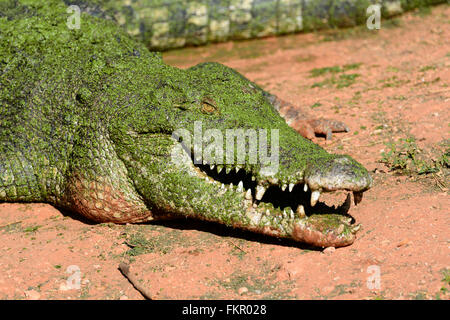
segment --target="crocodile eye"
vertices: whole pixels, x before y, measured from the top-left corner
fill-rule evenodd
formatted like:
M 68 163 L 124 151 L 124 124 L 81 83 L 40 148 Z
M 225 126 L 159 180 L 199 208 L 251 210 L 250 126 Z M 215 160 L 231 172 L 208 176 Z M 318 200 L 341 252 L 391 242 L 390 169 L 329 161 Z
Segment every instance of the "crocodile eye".
M 217 112 L 218 108 L 216 103 L 212 98 L 206 97 L 202 100 L 201 112 L 208 114 L 212 114 Z

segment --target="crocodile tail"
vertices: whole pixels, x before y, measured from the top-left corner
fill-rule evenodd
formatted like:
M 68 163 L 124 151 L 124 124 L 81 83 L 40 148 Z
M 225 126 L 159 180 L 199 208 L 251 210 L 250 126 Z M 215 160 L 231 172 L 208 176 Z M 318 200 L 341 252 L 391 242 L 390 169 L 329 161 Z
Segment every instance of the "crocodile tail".
M 190 45 L 200 45 L 211 42 L 221 42 L 230 40 L 256 38 L 302 32 L 306 32 L 329 28 L 351 27 L 367 23 L 369 15 L 367 9 L 376 4 L 383 18 L 397 15 L 414 8 L 446 2 L 446 0 L 416 0 L 412 1 L 374 0 L 359 0 L 355 1 L 343 0 L 251 0 L 241 1 L 219 0 L 187 1 L 161 0 L 157 1 L 149 0 L 85 0 L 81 1 L 63 0 L 67 5 L 76 4 L 80 6 L 81 10 L 95 16 L 114 19 L 130 34 L 135 36 L 153 50 L 163 50 Z

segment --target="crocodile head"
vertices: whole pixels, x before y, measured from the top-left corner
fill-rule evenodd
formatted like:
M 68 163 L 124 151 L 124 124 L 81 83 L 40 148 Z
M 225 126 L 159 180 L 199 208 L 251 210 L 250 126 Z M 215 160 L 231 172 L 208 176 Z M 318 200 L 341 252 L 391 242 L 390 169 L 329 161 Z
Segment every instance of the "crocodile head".
M 184 70 L 172 68 L 170 72 L 175 72 L 177 81 L 164 81 L 154 85 L 151 93 L 155 96 L 154 105 L 145 112 L 135 112 L 126 126 L 128 134 L 132 126 L 132 138 L 117 143 L 129 146 L 119 156 L 124 160 L 135 186 L 153 212 L 153 216 L 181 215 L 194 217 L 279 237 L 290 238 L 317 246 L 344 246 L 352 243 L 359 226 L 352 224 L 353 219 L 347 213 L 350 206 L 350 197 L 338 208 L 330 207 L 320 201 L 320 194 L 342 190 L 353 193 L 355 205 L 361 201 L 363 192 L 371 187 L 372 179 L 365 168 L 349 156 L 329 154 L 319 146 L 304 138 L 287 125 L 259 88 L 232 69 L 218 63 L 206 63 Z M 159 125 L 150 119 L 164 118 L 164 124 Z
M 38 1 L 26 1 L 30 6 L 21 9 L 26 18 L 11 12 L 11 19 L 1 19 L 4 44 L 0 53 L 5 61 L 13 61 L 8 66 L 21 66 L 4 73 L 2 80 L 8 86 L 1 92 L 8 102 L 0 111 L 7 134 L 0 135 L 7 165 L 0 161 L 0 201 L 45 201 L 74 211 L 96 221 L 125 223 L 175 216 L 191 217 L 220 223 L 273 236 L 289 238 L 318 246 L 343 246 L 353 243 L 357 228 L 348 214 L 349 197 L 339 209 L 332 208 L 320 202 L 320 193 L 345 190 L 353 193 L 356 204 L 360 201 L 363 192 L 371 186 L 372 180 L 365 168 L 349 156 L 333 155 L 301 136 L 283 120 L 262 90 L 228 67 L 215 63 L 207 63 L 185 70 L 166 65 L 158 54 L 150 52 L 112 22 L 82 14 L 82 29 L 71 30 L 67 26 L 67 8 L 59 1 L 54 0 L 44 6 Z M 27 176 L 36 183 L 30 189 L 10 187 L 12 181 L 19 185 L 27 185 Z M 26 154 L 30 162 L 27 166 L 19 154 Z M 13 125 L 19 120 L 21 125 Z

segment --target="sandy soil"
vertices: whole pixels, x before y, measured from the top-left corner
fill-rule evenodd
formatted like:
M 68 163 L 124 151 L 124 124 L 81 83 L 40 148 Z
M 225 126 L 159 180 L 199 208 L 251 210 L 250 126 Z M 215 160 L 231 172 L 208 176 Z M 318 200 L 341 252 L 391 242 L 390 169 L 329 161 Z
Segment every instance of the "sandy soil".
M 131 225 L 92 224 L 45 204 L 0 204 L 0 299 L 143 299 L 117 269 L 120 262 L 130 263 L 131 271 L 156 299 L 435 299 L 449 299 L 450 260 L 448 171 L 443 170 L 430 174 L 418 174 L 420 170 L 412 170 L 408 175 L 391 172 L 388 165 L 381 163 L 382 153 L 390 150 L 386 143 L 413 136 L 425 160 L 434 164 L 448 145 L 450 118 L 450 6 L 444 5 L 432 9 L 432 14 L 426 11 L 411 13 L 391 21 L 382 21 L 381 31 L 372 31 L 362 28 L 215 45 L 169 52 L 164 54 L 165 61 L 184 68 L 203 61 L 218 61 L 235 68 L 266 89 L 299 106 L 312 115 L 343 120 L 352 131 L 345 134 L 335 134 L 331 143 L 319 138 L 314 140 L 331 152 L 349 154 L 362 163 L 373 173 L 375 186 L 366 193 L 361 204 L 350 209 L 350 214 L 363 226 L 354 245 L 337 249 L 315 250 L 287 241 L 282 241 L 228 229 L 214 224 L 183 220 L 153 224 Z M 403 160 L 406 152 L 399 152 L 396 159 Z

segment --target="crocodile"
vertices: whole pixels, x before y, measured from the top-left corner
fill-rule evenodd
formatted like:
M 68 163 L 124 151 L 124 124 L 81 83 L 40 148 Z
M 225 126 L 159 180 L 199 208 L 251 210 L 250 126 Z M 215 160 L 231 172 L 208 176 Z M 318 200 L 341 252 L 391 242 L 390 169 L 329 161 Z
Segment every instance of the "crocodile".
M 201 45 L 212 42 L 221 42 L 231 40 L 246 39 L 313 31 L 328 28 L 352 27 L 365 24 L 377 10 L 371 5 L 379 5 L 380 18 L 388 18 L 419 7 L 427 6 L 446 2 L 448 0 L 197 0 L 191 1 L 177 0 L 64 0 L 67 5 L 77 5 L 79 9 L 95 15 L 113 19 L 132 35 L 154 50 L 164 50 L 191 45 Z
M 348 155 L 331 154 L 290 127 L 277 110 L 283 103 L 231 68 L 218 63 L 203 63 L 184 70 L 165 64 L 160 53 L 151 51 L 112 21 L 82 12 L 82 29 L 68 28 L 67 6 L 62 1 L 12 0 L 0 3 L 0 202 L 43 202 L 74 213 L 96 222 L 135 223 L 183 217 L 215 222 L 228 226 L 279 238 L 286 238 L 320 247 L 338 247 L 352 244 L 360 227 L 348 213 L 352 195 L 355 205 L 361 201 L 363 193 L 372 186 L 372 178 L 364 167 Z M 319 201 L 321 193 L 341 191 L 347 192 L 347 198 L 338 208 Z

